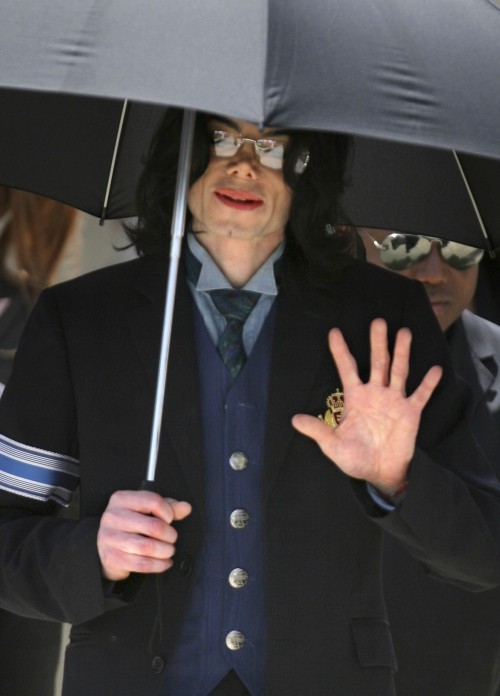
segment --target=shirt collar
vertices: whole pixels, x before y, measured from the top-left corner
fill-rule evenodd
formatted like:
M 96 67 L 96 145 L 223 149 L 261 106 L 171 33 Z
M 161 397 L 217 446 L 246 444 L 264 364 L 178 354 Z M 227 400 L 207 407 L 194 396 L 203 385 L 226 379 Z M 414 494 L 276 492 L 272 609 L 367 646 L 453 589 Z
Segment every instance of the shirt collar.
M 196 239 L 195 235 L 191 232 L 187 234 L 187 243 L 191 252 L 201 265 L 201 269 L 196 286 L 196 290 L 201 291 L 208 291 L 218 289 L 230 289 L 232 286 L 207 251 Z M 259 293 L 273 296 L 278 294 L 274 269 L 274 265 L 277 260 L 281 258 L 286 243 L 283 241 L 268 258 L 247 283 L 243 289 Z

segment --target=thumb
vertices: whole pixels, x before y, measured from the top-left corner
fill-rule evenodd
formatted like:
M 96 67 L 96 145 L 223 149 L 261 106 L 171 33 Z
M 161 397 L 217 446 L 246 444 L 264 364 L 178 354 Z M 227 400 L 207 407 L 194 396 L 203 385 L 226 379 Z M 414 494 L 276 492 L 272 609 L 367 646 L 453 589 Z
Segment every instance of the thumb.
M 185 518 L 191 514 L 192 510 L 192 505 L 185 501 L 178 501 L 174 499 L 170 498 L 165 498 L 166 502 L 170 505 L 173 513 L 173 520 L 179 521 Z
M 297 431 L 306 436 L 319 442 L 326 437 L 331 436 L 332 428 L 319 418 L 304 414 L 296 414 L 292 419 L 292 425 Z

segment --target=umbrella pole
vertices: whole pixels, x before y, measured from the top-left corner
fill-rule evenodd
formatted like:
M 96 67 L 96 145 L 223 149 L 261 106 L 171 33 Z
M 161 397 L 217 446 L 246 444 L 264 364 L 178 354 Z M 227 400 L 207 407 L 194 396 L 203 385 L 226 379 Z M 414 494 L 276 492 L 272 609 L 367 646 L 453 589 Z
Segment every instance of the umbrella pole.
M 196 112 L 191 110 L 184 110 L 175 197 L 171 230 L 171 237 L 169 270 L 161 344 L 159 365 L 150 446 L 146 481 L 142 485 L 142 489 L 154 489 L 154 485 L 158 454 L 165 393 L 167 372 L 178 270 L 185 225 L 193 140 Z

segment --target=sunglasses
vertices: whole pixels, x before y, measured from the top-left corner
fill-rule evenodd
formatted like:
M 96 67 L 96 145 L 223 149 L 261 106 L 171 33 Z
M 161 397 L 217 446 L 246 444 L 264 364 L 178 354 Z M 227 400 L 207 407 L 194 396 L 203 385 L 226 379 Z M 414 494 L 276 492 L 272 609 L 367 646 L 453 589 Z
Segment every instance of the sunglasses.
M 231 157 L 235 155 L 244 143 L 248 142 L 253 143 L 254 150 L 262 165 L 275 170 L 282 170 L 285 152 L 285 143 L 276 139 L 268 138 L 255 139 L 243 137 L 227 131 L 214 129 L 209 132 L 209 136 L 210 142 L 214 149 L 215 155 L 219 157 Z M 299 175 L 305 171 L 309 161 L 309 152 L 305 151 L 299 155 L 294 168 L 295 173 Z
M 477 264 L 483 258 L 484 250 L 456 242 L 418 235 L 395 233 L 390 233 L 381 243 L 376 240 L 367 232 L 371 240 L 380 253 L 380 260 L 389 269 L 398 271 L 406 269 L 423 260 L 430 254 L 433 243 L 437 243 L 439 247 L 439 252 L 443 261 L 456 270 L 464 270 Z

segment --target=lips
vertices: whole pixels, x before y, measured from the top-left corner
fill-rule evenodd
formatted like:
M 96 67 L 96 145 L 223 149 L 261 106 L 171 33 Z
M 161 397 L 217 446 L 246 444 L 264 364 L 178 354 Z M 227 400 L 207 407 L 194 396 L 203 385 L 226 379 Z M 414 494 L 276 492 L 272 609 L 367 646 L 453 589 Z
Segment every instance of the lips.
M 433 304 L 440 304 L 438 305 L 444 304 L 448 304 L 450 300 L 450 298 L 445 296 L 436 296 L 428 295 L 430 303 Z
M 253 210 L 263 205 L 263 201 L 261 197 L 251 192 L 247 191 L 238 190 L 230 188 L 219 188 L 214 193 L 218 200 L 225 206 L 239 210 L 244 210 L 246 211 Z
M 449 299 L 444 297 L 429 297 L 430 302 L 433 310 L 436 314 L 440 314 L 444 312 L 447 308 L 449 304 Z

